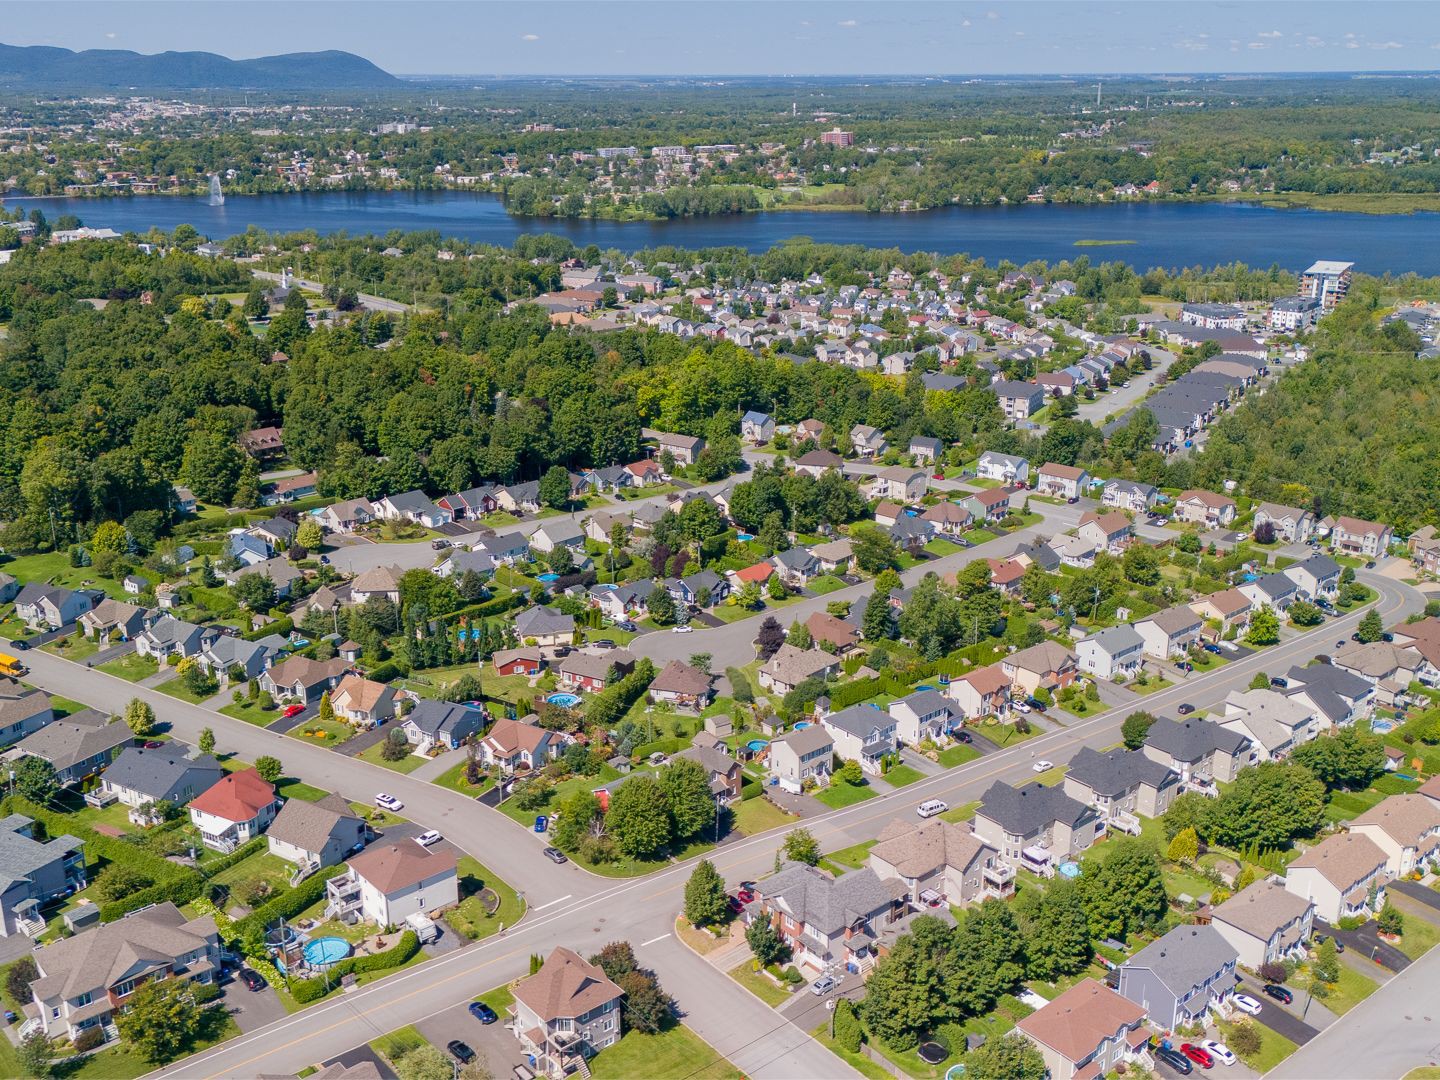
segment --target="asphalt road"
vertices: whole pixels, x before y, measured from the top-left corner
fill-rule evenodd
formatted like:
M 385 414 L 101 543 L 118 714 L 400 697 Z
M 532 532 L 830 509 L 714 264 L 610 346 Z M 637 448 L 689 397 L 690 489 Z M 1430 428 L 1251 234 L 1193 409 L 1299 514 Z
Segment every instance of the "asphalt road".
M 611 940 L 628 939 L 676 997 L 689 1025 L 747 1075 L 766 1079 L 850 1076 L 850 1070 L 829 1052 L 679 943 L 671 932 L 691 864 L 680 864 L 643 879 L 615 881 L 589 874 L 571 864 L 555 867 L 539 855 L 540 840 L 506 817 L 453 792 L 238 721 L 40 652 L 30 653 L 32 684 L 116 713 L 133 695 L 145 698 L 179 738 L 194 741 L 203 726 L 214 727 L 219 747 L 250 759 L 268 752 L 282 758 L 288 773 L 363 802 L 384 789 L 406 802 L 405 816 L 428 828 L 435 828 L 523 892 L 531 908 L 525 920 L 505 933 L 306 1010 L 169 1067 L 162 1075 L 194 1077 L 289 1074 L 367 1042 L 383 1032 L 418 1021 L 527 972 L 529 956 L 562 942 L 586 953 Z M 977 798 L 997 779 L 1015 783 L 1029 779 L 1034 758 L 1065 762 L 1082 746 L 1103 747 L 1115 743 L 1125 706 L 1042 735 L 888 794 L 805 822 L 826 850 L 873 838 L 887 822 L 932 797 L 956 805 Z M 1247 684 L 1257 671 L 1306 661 L 1333 632 L 1349 633 L 1362 615 L 1358 611 L 1321 628 L 1144 699 L 1146 709 L 1171 715 L 1183 700 L 1205 708 Z M 774 832 L 727 844 L 713 855 L 719 870 L 732 882 L 761 876 L 770 869 L 779 838 Z M 1379 590 L 1382 616 L 1390 623 L 1421 607 L 1419 592 L 1385 578 L 1366 573 L 1366 582 Z
M 361 306 L 368 310 L 379 311 L 401 314 L 411 310 L 411 305 L 368 294 L 360 293 L 356 295 Z M 317 281 L 306 279 L 292 278 L 292 284 L 301 288 L 319 293 L 323 292 L 325 285 Z M 281 277 L 280 273 L 258 270 L 253 270 L 252 275 L 261 280 L 279 282 Z

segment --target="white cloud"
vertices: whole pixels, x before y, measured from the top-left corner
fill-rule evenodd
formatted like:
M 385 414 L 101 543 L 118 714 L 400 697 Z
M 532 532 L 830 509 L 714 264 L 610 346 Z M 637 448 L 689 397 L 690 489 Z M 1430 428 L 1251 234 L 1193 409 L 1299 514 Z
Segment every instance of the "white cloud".
M 1247 48 L 1254 50 L 1261 50 L 1268 49 L 1270 45 L 1266 42 L 1258 41 L 1252 41 L 1247 43 Z
M 105 35 L 106 38 L 112 40 L 118 37 L 117 33 L 113 32 L 107 32 Z
M 532 33 L 528 33 L 523 35 L 521 40 L 528 42 L 539 41 L 539 36 Z
M 971 21 L 968 19 L 964 19 L 961 24 L 962 28 L 967 28 L 971 26 Z M 1437 48 L 1440 48 L 1440 43 L 1437 43 Z
M 1305 42 L 1306 45 L 1312 47 L 1323 47 L 1326 43 L 1322 38 L 1312 35 L 1306 37 Z
M 848 20 L 843 20 L 838 23 L 839 26 L 845 28 L 853 28 L 859 25 L 858 20 L 854 19 L 846 19 Z
M 1358 49 L 1362 46 L 1356 41 L 1351 40 L 1345 43 L 1345 47 L 1348 49 Z
M 1394 41 L 1384 41 L 1386 42 L 1370 43 L 1369 48 L 1377 50 L 1382 50 L 1401 49 L 1405 47 L 1401 43 Z
M 1353 40 L 1358 36 L 1352 32 L 1348 32 L 1343 36 L 1348 40 Z
M 1268 38 L 1273 39 L 1283 37 L 1282 32 L 1277 30 L 1270 31 L 1263 31 L 1258 33 L 1256 36 L 1263 39 Z
M 996 20 L 1000 18 L 999 12 L 994 10 L 986 11 L 986 18 L 992 20 Z

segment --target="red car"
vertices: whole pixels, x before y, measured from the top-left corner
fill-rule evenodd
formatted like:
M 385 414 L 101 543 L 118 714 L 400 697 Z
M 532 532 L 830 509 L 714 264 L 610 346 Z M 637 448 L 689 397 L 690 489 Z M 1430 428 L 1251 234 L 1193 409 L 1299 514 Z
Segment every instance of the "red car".
M 738 900 L 743 904 L 748 904 L 754 902 L 755 896 L 753 892 L 749 889 L 741 888 L 735 894 Z
M 293 704 L 284 708 L 283 715 L 286 718 L 293 717 L 304 711 L 305 706 L 298 704 Z
M 1193 1062 L 1202 1068 L 1208 1069 L 1214 1066 L 1214 1058 L 1207 1050 L 1195 1045 L 1186 1043 L 1181 1045 L 1180 1052 Z

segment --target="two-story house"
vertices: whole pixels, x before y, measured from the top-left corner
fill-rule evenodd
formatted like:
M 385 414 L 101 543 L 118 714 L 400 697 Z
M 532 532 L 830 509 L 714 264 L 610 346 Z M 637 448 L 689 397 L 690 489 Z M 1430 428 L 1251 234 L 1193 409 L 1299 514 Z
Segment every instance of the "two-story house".
M 84 888 L 86 881 L 84 842 L 67 834 L 42 840 L 35 839 L 35 820 L 17 813 L 0 819 L 0 937 L 23 934 L 33 937 L 45 931 L 46 921 L 42 907 L 52 901 Z
M 1217 721 L 1222 727 L 1245 736 L 1254 744 L 1257 760 L 1280 760 L 1286 757 L 1297 747 L 1315 737 L 1321 726 L 1313 709 L 1300 699 L 1267 688 L 1231 692 L 1225 699 L 1223 716 Z
M 1426 797 L 1418 793 L 1404 793 L 1390 796 L 1351 821 L 1348 826 L 1350 833 L 1368 837 L 1386 854 L 1386 873 L 1392 878 L 1409 875 L 1413 871 L 1427 872 L 1440 858 L 1440 809 Z
M 989 715 L 1004 717 L 1008 714 L 1010 701 L 1011 679 L 999 664 L 992 664 L 952 679 L 947 690 L 948 695 L 955 703 L 960 714 L 967 720 L 974 720 Z
M 580 1069 L 584 1061 L 619 1040 L 622 1032 L 621 1003 L 624 992 L 597 967 L 566 947 L 556 947 L 536 973 L 515 984 L 512 1029 L 538 1073 L 557 1080 Z
M 1052 692 L 1073 684 L 1078 672 L 1078 659 L 1075 653 L 1064 646 L 1048 640 L 1010 654 L 1000 660 L 1001 670 L 1010 678 L 1013 691 L 1032 696 L 1041 686 Z
M 1144 642 L 1144 655 L 1163 660 L 1183 656 L 1191 646 L 1197 643 L 1204 626 L 1204 620 L 1186 604 L 1179 604 L 1162 610 L 1135 622 L 1133 627 Z
M 445 844 L 435 848 L 424 847 L 408 839 L 398 843 L 375 845 L 348 859 L 346 872 L 327 881 L 325 916 L 349 923 L 367 922 L 381 927 L 402 925 L 411 914 L 427 914 L 458 904 L 457 857 Z
M 1348 555 L 1375 560 L 1386 552 L 1392 540 L 1392 530 L 1389 525 L 1343 516 L 1335 520 L 1331 535 L 1331 543 L 1335 548 Z
M 1235 974 L 1238 958 L 1237 950 L 1212 926 L 1182 925 L 1172 930 L 1131 957 L 1118 969 L 1118 993 L 1146 1010 L 1152 1023 L 1164 1030 L 1173 1031 L 1182 1026 L 1203 1020 L 1212 1003 L 1222 1008 L 1235 989 Z
M 1083 746 L 1072 759 L 1063 782 L 1063 790 L 1074 799 L 1095 808 L 1108 823 L 1137 815 L 1149 818 L 1159 817 L 1166 812 L 1180 789 L 1180 778 L 1174 771 L 1146 757 L 1143 753 L 1119 748 L 1102 752 Z
M 1101 513 L 1087 511 L 1082 515 L 1075 535 L 1094 544 L 1096 550 L 1119 554 L 1133 537 L 1133 525 L 1130 518 L 1120 511 Z
M 863 972 L 874 966 L 874 946 L 884 929 L 905 913 L 907 888 L 901 880 L 882 880 L 871 868 L 861 868 L 835 878 L 819 868 L 787 861 L 778 873 L 756 884 L 754 906 L 747 914 L 750 919 L 768 919 L 791 950 L 795 962 L 818 971 L 852 963 Z
M 1384 885 L 1392 878 L 1387 869 L 1389 858 L 1385 851 L 1368 836 L 1355 832 L 1333 834 L 1306 850 L 1287 867 L 1285 881 L 1286 891 L 1314 903 L 1316 916 L 1333 925 L 1341 918 L 1366 915 L 1383 907 Z
M 835 754 L 843 760 L 856 760 L 863 770 L 874 775 L 881 775 L 883 757 L 896 752 L 898 723 L 895 718 L 884 712 L 865 705 L 855 705 L 840 711 L 823 716 L 821 722 L 833 740 Z
M 1191 489 L 1181 493 L 1175 501 L 1173 520 L 1197 524 L 1209 529 L 1226 527 L 1234 521 L 1236 514 L 1236 501 L 1230 497 L 1203 490 Z
M 1033 783 L 1018 788 L 996 781 L 985 793 L 973 821 L 974 833 L 1000 853 L 1002 859 L 1015 869 L 1025 869 L 1042 876 L 1051 876 L 1060 863 L 1072 861 L 1091 846 L 1103 831 L 1104 825 L 1095 809 L 1067 795 L 1061 788 Z
M 675 757 L 693 760 L 705 770 L 712 794 L 723 803 L 739 799 L 743 781 L 741 763 L 728 752 L 726 745 L 712 734 L 703 731 L 697 733 L 691 746 L 679 752 Z
M 1039 494 L 1068 500 L 1077 499 L 1085 490 L 1089 481 L 1089 474 L 1082 468 L 1049 462 L 1039 468 L 1036 490 Z
M 936 740 L 950 731 L 958 712 L 953 707 L 953 703 L 937 690 L 919 690 L 888 705 L 889 715 L 895 720 L 897 740 L 906 745 L 914 746 L 926 740 Z
M 855 424 L 850 431 L 850 441 L 856 456 L 862 459 L 874 459 L 884 454 L 888 444 L 883 433 L 873 426 L 862 424 Z
M 1119 677 L 1128 678 L 1137 673 L 1143 662 L 1145 640 L 1135 628 L 1127 622 L 1092 633 L 1076 642 L 1079 669 L 1099 679 L 1110 680 Z
M 1262 525 L 1269 525 L 1276 539 L 1288 543 L 1306 543 L 1314 531 L 1315 519 L 1311 511 L 1265 502 L 1256 505 L 1253 517 L 1253 530 L 1258 533 Z
M 925 496 L 927 488 L 927 475 L 925 470 L 904 466 L 894 466 L 885 469 L 876 475 L 871 484 L 871 496 L 903 503 L 915 503 Z
M 1107 480 L 1103 487 L 1101 501 L 1103 505 L 1124 511 L 1140 514 L 1146 513 L 1153 509 L 1159 499 L 1160 492 L 1151 485 L 1120 479 Z
M 93 607 L 93 600 L 87 593 L 70 590 L 59 586 L 31 583 L 21 588 L 15 597 L 15 616 L 32 629 L 58 629 L 74 622 Z
M 1143 1026 L 1147 1011 L 1093 979 L 1084 979 L 1017 1023 L 1016 1030 L 1036 1045 L 1044 1059 L 1049 1080 L 1073 1080 L 1115 1074 L 1120 1066 L 1136 1062 L 1146 1069 L 1151 1062 L 1146 1048 L 1150 1032 Z
M 1212 781 L 1231 782 L 1240 768 L 1252 763 L 1254 749 L 1249 739 L 1242 734 L 1228 730 L 1213 722 L 1196 718 L 1177 720 L 1161 717 L 1150 727 L 1141 751 L 1150 759 L 1178 773 L 1183 783 L 1206 787 Z
M 1024 484 L 1028 479 L 1030 471 L 1029 461 L 1022 457 L 1000 453 L 996 451 L 984 451 L 977 461 L 976 474 L 978 478 L 997 481 L 1006 485 Z
M 868 853 L 868 867 L 883 880 L 899 880 L 905 885 L 909 902 L 918 909 L 939 901 L 958 907 L 988 897 L 1006 897 L 1013 894 L 1015 871 L 995 850 L 964 826 L 934 817 L 921 822 L 897 819 L 887 824 Z
M 772 740 L 768 749 L 766 762 L 770 775 L 778 779 L 779 786 L 792 793 L 798 793 L 809 780 L 822 787 L 829 783 L 834 754 L 834 740 L 824 725 L 812 724 L 807 727 L 790 731 Z
M 1331 557 L 1322 553 L 1317 553 L 1286 568 L 1281 572 L 1295 583 L 1303 599 L 1312 600 L 1319 598 L 1330 600 L 1338 594 L 1342 569 Z
M 1315 910 L 1313 903 L 1286 890 L 1282 883 L 1268 878 L 1253 883 L 1211 910 L 1211 924 L 1238 953 L 1239 962 L 1252 970 L 1258 970 L 1262 964 L 1279 962 L 1302 954 L 1311 935 Z
M 227 854 L 265 831 L 278 813 L 281 803 L 276 795 L 274 786 L 260 777 L 254 767 L 225 775 L 190 801 L 187 807 L 191 822 L 199 831 L 203 845 Z

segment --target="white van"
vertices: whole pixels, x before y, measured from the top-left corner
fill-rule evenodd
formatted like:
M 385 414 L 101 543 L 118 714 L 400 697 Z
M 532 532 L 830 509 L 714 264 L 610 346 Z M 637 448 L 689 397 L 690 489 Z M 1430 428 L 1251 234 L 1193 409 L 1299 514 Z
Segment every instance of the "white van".
M 940 814 L 949 809 L 948 804 L 941 800 L 936 799 L 934 800 L 929 800 L 919 805 L 916 809 L 916 814 L 922 818 L 929 818 Z

